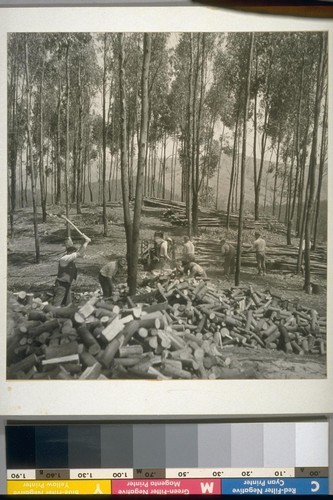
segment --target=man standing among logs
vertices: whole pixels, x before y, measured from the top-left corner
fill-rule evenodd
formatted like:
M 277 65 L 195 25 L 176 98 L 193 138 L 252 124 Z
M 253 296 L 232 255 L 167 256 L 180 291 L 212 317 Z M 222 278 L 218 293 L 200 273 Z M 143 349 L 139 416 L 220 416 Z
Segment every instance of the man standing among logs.
M 233 275 L 234 273 L 235 261 L 235 248 L 229 243 L 224 239 L 222 239 L 221 242 L 221 254 L 223 258 L 224 256 L 224 275 L 229 278 L 229 274 Z
M 120 259 L 113 260 L 104 265 L 100 270 L 99 275 L 99 282 L 102 288 L 104 299 L 110 298 L 113 292 L 114 284 L 114 278 L 118 273 L 119 271 L 124 269 L 126 265 L 126 259 L 122 258 L 118 258 Z
M 84 241 L 78 250 L 74 245 L 70 237 L 66 242 L 66 254 L 60 258 L 58 266 L 58 271 L 55 286 L 53 301 L 53 306 L 66 306 L 72 304 L 72 295 L 71 290 L 72 282 L 77 279 L 77 270 L 75 262 L 77 258 L 82 256 L 91 240 L 91 239 L 84 235 Z
M 195 260 L 195 248 L 192 242 L 188 236 L 184 236 L 183 251 L 183 258 L 182 256 L 183 261 L 190 262 Z
M 265 275 L 266 271 L 265 255 L 266 247 L 266 243 L 259 232 L 255 232 L 255 238 L 256 238 L 251 248 L 247 250 L 244 251 L 247 253 L 253 251 L 255 251 L 256 255 L 257 266 L 258 270 L 258 274 L 261 275 L 261 274 Z
M 172 262 L 172 259 L 169 254 L 169 242 L 172 243 L 172 242 L 171 238 L 163 238 L 159 248 L 159 259 L 160 265 L 159 267 L 163 269 L 169 267 L 171 262 Z

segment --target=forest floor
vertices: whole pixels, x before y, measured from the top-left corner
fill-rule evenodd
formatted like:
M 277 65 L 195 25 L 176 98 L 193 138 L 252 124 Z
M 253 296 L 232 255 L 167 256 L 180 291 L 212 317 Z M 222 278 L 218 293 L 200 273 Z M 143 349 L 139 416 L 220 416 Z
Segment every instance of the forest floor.
M 32 215 L 32 209 L 20 209 L 15 216 L 15 231 L 14 238 L 8 240 L 8 260 L 7 285 L 8 291 L 16 292 L 22 290 L 39 294 L 47 298 L 51 296 L 56 275 L 58 259 L 64 254 L 65 224 L 63 220 L 57 217 L 51 218 L 45 223 L 39 222 L 39 231 L 41 255 L 41 264 L 35 264 L 35 254 Z M 103 237 L 103 230 L 101 206 L 83 206 L 81 215 L 77 215 L 74 206 L 71 210 L 70 218 L 84 233 L 92 239 L 92 243 L 88 246 L 85 257 L 78 261 L 78 279 L 72 290 L 78 300 L 85 293 L 99 289 L 98 273 L 103 264 L 112 258 L 125 255 L 125 234 L 123 222 L 122 205 L 113 203 L 107 210 L 109 237 Z M 305 355 L 287 354 L 282 351 L 261 349 L 257 350 L 236 347 L 227 349 L 236 361 L 251 361 L 255 364 L 258 378 L 278 379 L 282 378 L 311 379 L 326 377 L 326 355 Z M 324 290 L 322 295 L 308 295 L 303 290 L 303 277 L 279 271 L 268 271 L 265 276 L 258 276 L 255 268 L 244 268 L 240 277 L 242 286 L 253 286 L 260 291 L 268 291 L 286 300 L 316 309 L 320 316 L 326 316 L 326 278 L 315 275 L 315 280 Z M 170 222 L 162 217 L 163 210 L 150 210 L 143 207 L 140 234 L 141 240 L 152 240 L 155 231 L 160 230 L 173 238 L 176 245 L 176 258 L 181 256 L 182 241 L 186 230 L 184 227 L 173 226 Z M 214 288 L 223 290 L 234 286 L 234 281 L 223 276 L 223 261 L 217 260 L 205 269 Z M 200 241 L 219 241 L 223 232 L 212 228 L 201 230 Z M 284 235 L 265 231 L 267 245 L 286 244 Z M 253 231 L 245 231 L 244 242 L 253 242 Z M 80 236 L 72 230 L 73 244 L 80 245 Z M 148 275 L 141 267 L 138 282 Z M 48 206 L 48 212 L 57 213 L 59 208 Z M 126 277 L 122 276 L 119 281 L 125 282 Z M 229 238 L 236 239 L 236 233 Z M 197 260 L 200 264 L 200 254 Z

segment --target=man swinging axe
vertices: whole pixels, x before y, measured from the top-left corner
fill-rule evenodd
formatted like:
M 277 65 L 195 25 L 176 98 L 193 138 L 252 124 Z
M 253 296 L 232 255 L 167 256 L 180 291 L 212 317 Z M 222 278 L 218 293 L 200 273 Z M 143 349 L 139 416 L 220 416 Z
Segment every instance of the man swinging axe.
M 53 301 L 53 306 L 64 306 L 72 304 L 72 294 L 71 289 L 72 283 L 77 277 L 77 270 L 75 262 L 78 257 L 82 256 L 91 240 L 83 233 L 68 219 L 61 215 L 58 215 L 74 227 L 83 238 L 84 241 L 78 249 L 74 246 L 70 237 L 66 241 L 66 254 L 61 257 L 58 264 L 58 271 L 55 286 Z

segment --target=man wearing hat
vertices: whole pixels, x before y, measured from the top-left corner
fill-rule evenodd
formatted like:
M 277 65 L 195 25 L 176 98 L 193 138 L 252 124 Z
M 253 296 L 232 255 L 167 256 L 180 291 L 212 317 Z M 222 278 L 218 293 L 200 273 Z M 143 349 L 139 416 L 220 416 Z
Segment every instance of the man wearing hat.
M 182 259 L 187 262 L 190 262 L 195 261 L 195 248 L 192 242 L 188 236 L 184 236 L 183 243 L 183 255 Z
M 190 262 L 186 261 L 182 261 L 182 267 L 179 269 L 186 275 L 190 274 L 189 275 L 190 277 L 199 278 L 207 278 L 207 275 L 204 269 L 197 263 L 192 261 Z
M 84 240 L 79 249 L 74 246 L 70 237 L 66 242 L 66 254 L 60 258 L 58 266 L 58 271 L 55 286 L 53 301 L 53 306 L 66 306 L 71 304 L 72 302 L 71 286 L 73 281 L 77 279 L 77 270 L 75 262 L 77 258 L 83 255 L 87 246 L 92 240 L 85 235 Z
M 258 274 L 261 275 L 261 274 L 265 275 L 266 271 L 265 256 L 266 247 L 266 243 L 259 232 L 255 232 L 255 238 L 256 238 L 251 248 L 244 252 L 248 253 L 247 252 L 255 251 L 256 255 L 257 266 L 258 270 Z
M 224 256 L 224 275 L 228 277 L 231 272 L 231 276 L 232 275 L 234 274 L 235 260 L 235 250 L 234 246 L 229 243 L 223 238 L 221 241 L 221 253 L 223 258 Z
M 172 244 L 172 239 L 168 237 L 169 238 L 164 237 L 161 242 L 159 249 L 159 258 L 160 266 L 158 267 L 165 268 L 169 266 L 171 261 L 172 263 L 172 259 L 169 254 L 169 248 Z
M 118 258 L 107 263 L 100 269 L 99 276 L 99 282 L 102 288 L 104 298 L 110 298 L 113 292 L 114 284 L 114 278 L 120 270 L 124 270 L 127 265 L 125 258 Z

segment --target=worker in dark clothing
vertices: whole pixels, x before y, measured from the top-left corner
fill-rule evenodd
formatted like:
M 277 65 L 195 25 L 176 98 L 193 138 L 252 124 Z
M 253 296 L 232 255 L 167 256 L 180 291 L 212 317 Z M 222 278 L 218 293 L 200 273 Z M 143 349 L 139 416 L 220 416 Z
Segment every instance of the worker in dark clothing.
M 100 270 L 99 275 L 99 282 L 102 288 L 104 298 L 108 298 L 112 295 L 114 287 L 114 278 L 120 270 L 124 270 L 126 266 L 126 260 L 123 258 L 118 258 L 120 259 L 113 260 L 104 265 Z
M 221 254 L 224 258 L 224 275 L 228 277 L 231 272 L 232 276 L 234 274 L 235 260 L 235 248 L 229 243 L 224 239 L 222 239 L 221 242 Z
M 72 295 L 71 290 L 72 282 L 77 279 L 77 268 L 75 262 L 77 258 L 83 255 L 87 246 L 92 240 L 85 235 L 83 244 L 78 249 L 74 246 L 72 240 L 69 238 L 66 245 L 66 254 L 60 258 L 58 266 L 58 271 L 55 286 L 53 301 L 53 306 L 66 306 L 72 304 Z

